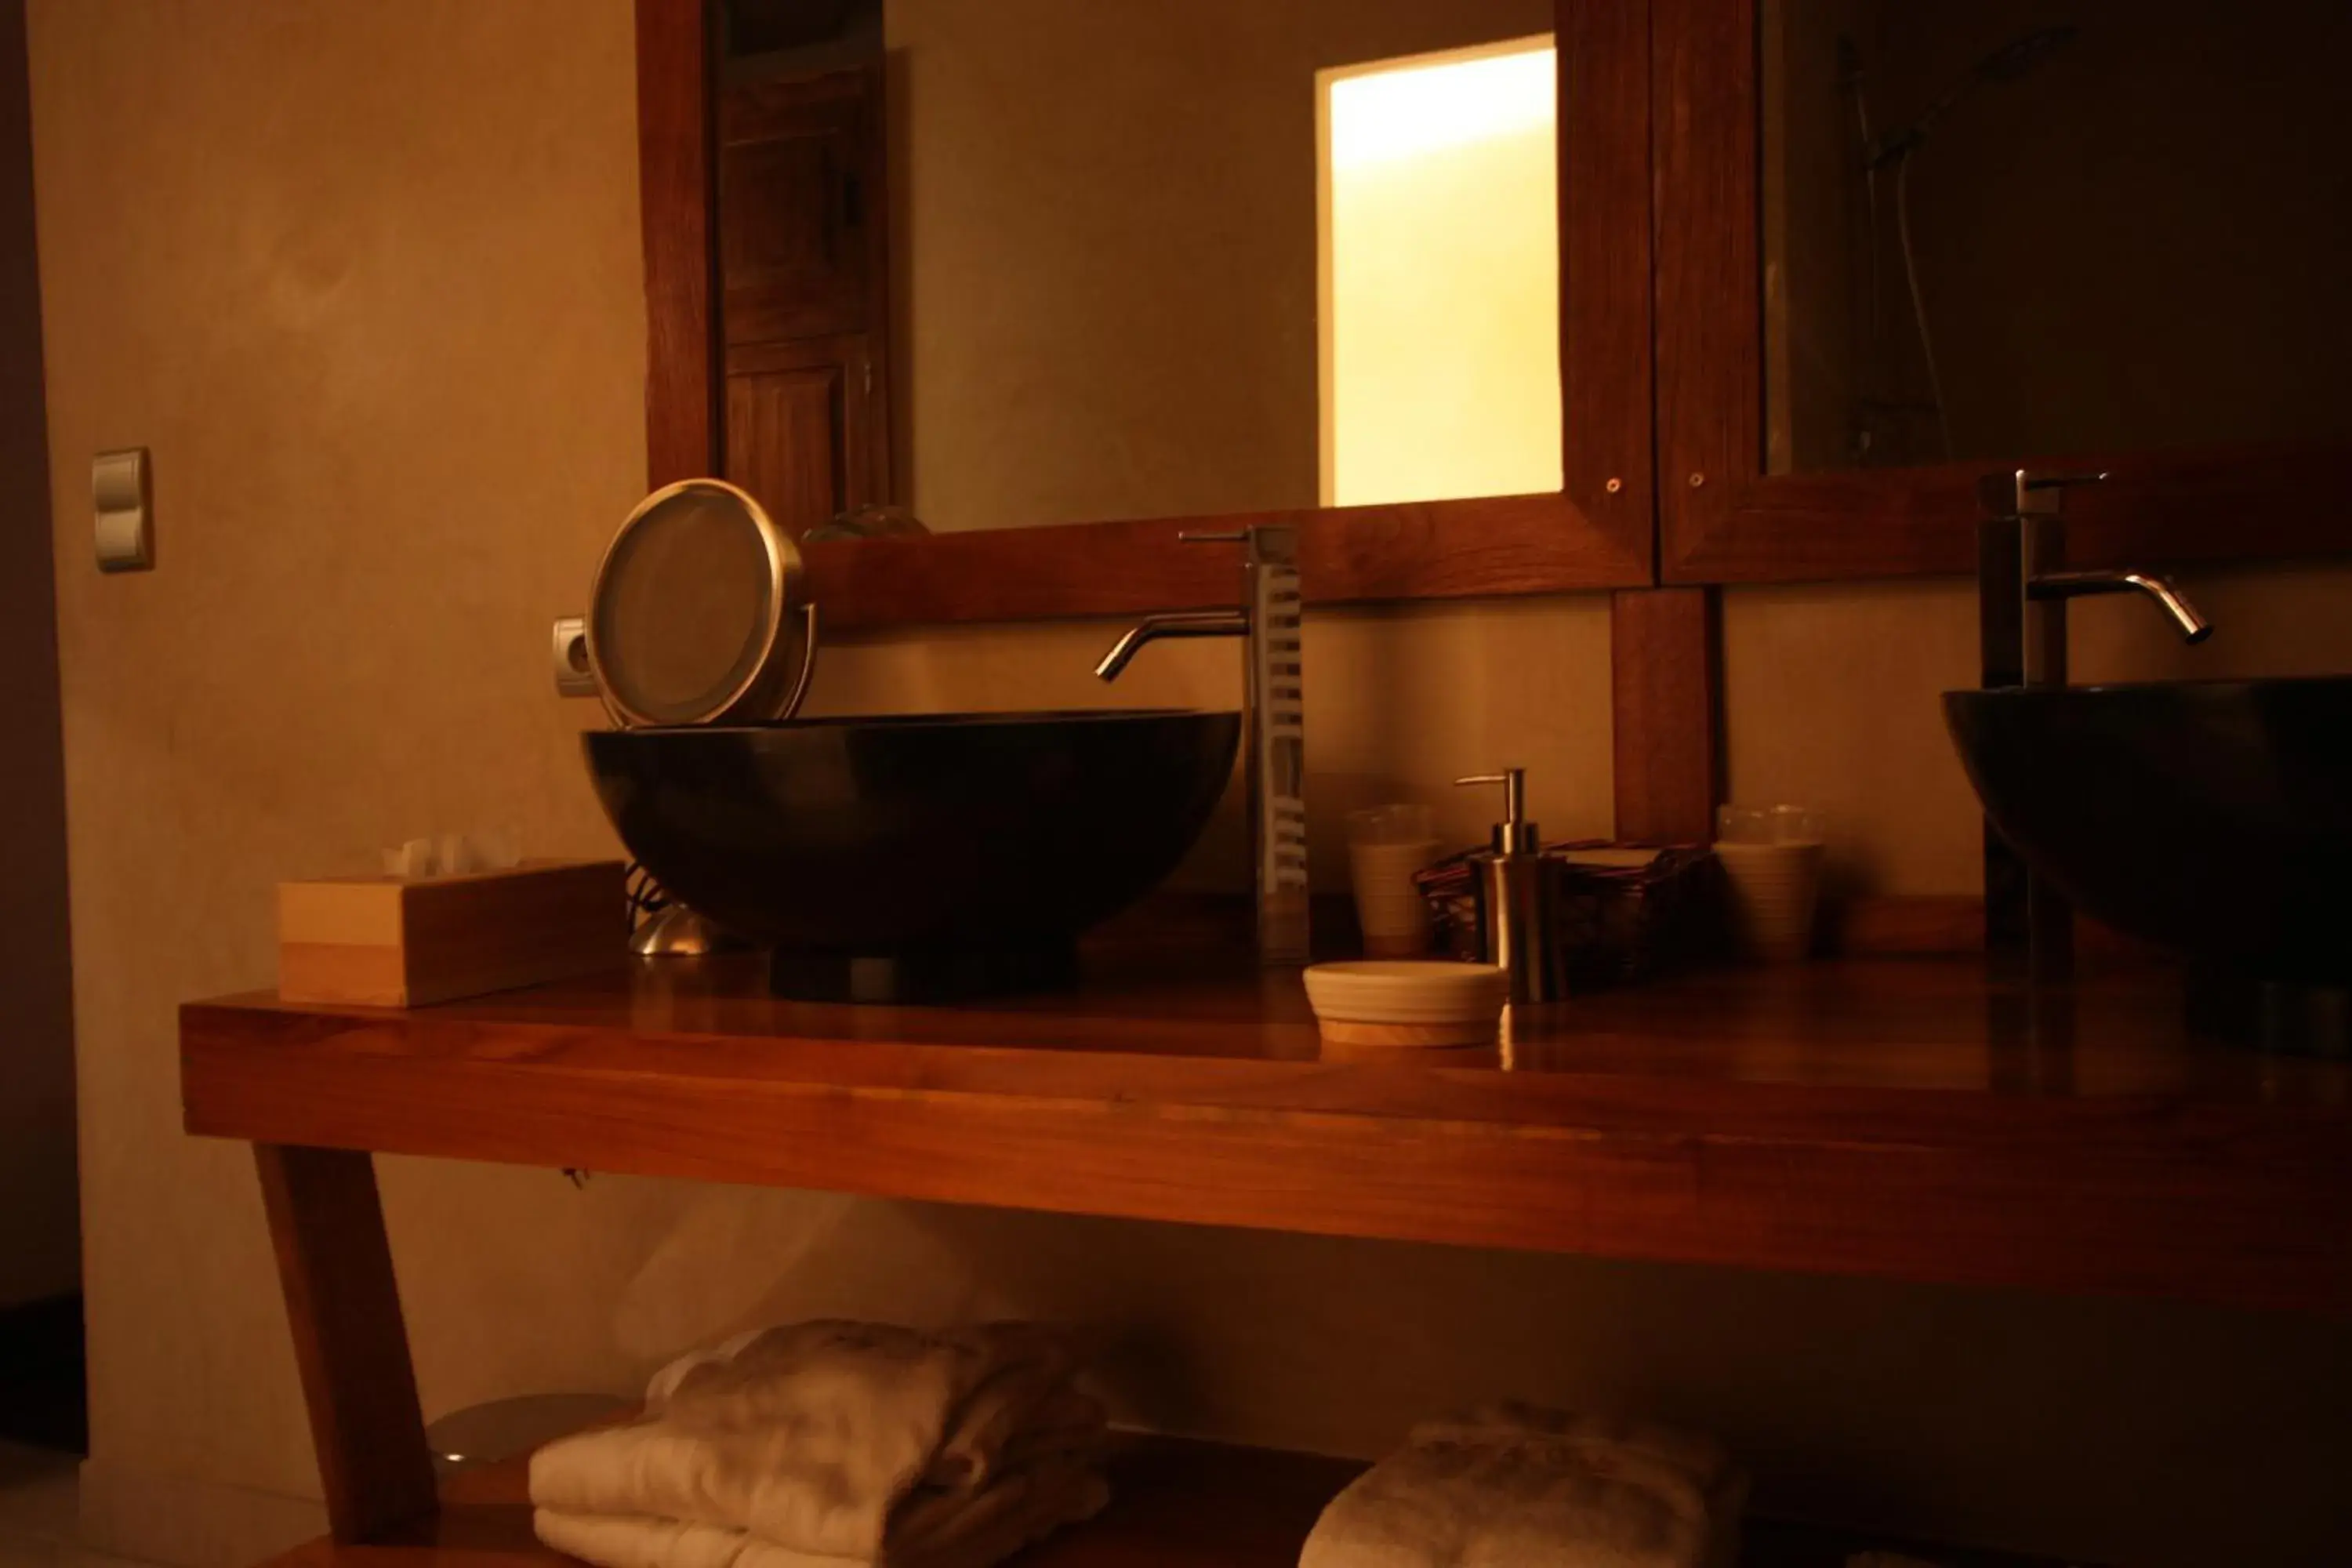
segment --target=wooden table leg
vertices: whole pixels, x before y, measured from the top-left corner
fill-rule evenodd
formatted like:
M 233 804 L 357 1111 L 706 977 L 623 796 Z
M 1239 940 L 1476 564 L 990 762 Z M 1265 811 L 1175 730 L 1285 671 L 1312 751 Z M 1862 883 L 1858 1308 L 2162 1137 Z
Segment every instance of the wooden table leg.
M 372 1541 L 436 1509 L 435 1481 L 373 1165 L 367 1152 L 257 1143 L 254 1149 L 286 1301 L 333 1537 L 348 1544 Z

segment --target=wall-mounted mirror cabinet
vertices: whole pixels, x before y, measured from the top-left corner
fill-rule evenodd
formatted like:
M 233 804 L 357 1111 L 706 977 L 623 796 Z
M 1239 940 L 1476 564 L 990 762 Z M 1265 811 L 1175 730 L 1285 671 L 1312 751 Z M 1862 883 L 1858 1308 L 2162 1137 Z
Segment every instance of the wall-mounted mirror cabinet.
M 719 207 L 729 462 L 790 527 L 818 525 L 881 488 L 909 499 L 938 532 L 1558 491 L 1560 488 L 1556 80 L 1550 0 L 1492 1 L 1072 6 L 1057 0 L 871 0 L 844 20 L 865 18 L 890 66 L 809 75 L 806 49 L 729 54 L 719 102 Z M 879 360 L 903 393 L 885 417 Z
M 882 503 L 914 513 L 936 537 L 877 556 L 815 547 L 814 569 L 854 619 L 962 619 L 1158 608 L 1230 596 L 1232 563 L 1175 546 L 1178 531 L 1271 515 L 1304 522 L 1309 596 L 1328 601 L 1595 587 L 1650 581 L 1645 79 L 1635 5 L 1555 6 L 1554 0 L 1210 0 L 1181 5 L 1077 4 L 1076 0 L 640 0 L 655 479 L 715 468 L 749 488 L 795 533 Z
M 2330 0 L 1405 0 L 1096 5 L 1071 0 L 638 0 L 655 479 L 717 469 L 742 480 L 797 529 L 877 502 L 912 509 L 936 537 L 882 552 L 813 547 L 818 589 L 853 622 L 996 619 L 1184 607 L 1230 597 L 1230 563 L 1176 543 L 1180 530 L 1276 517 L 1303 523 L 1308 597 L 1322 602 L 1969 571 L 1980 474 L 2021 464 L 2111 474 L 2070 504 L 2082 563 L 2332 553 L 2352 541 L 2333 505 L 2352 445 L 2352 297 L 2333 282 L 2352 236 L 2352 124 L 2336 111 L 2329 73 L 2352 46 L 2352 13 Z
M 1767 0 L 1759 9 L 1767 470 L 1776 472 L 1999 462 L 2024 454 L 2133 453 L 2352 437 L 2352 292 L 2341 284 L 2352 154 L 2338 95 L 2341 64 L 2352 44 L 2352 9 L 2287 0 L 2190 5 L 2106 0 L 1928 5 L 1878 0 Z
M 2352 125 L 2342 116 L 2336 75 L 2352 40 L 2352 10 L 2326 0 L 1655 0 L 1659 117 L 1661 447 L 1666 576 L 1688 580 L 1887 574 L 1965 568 L 1978 474 L 2021 465 L 2110 473 L 2106 486 L 2078 497 L 2075 544 L 2085 558 L 2220 558 L 2336 548 L 2352 537 L 2333 502 L 2352 442 L 2352 300 L 2339 281 L 2352 226 Z

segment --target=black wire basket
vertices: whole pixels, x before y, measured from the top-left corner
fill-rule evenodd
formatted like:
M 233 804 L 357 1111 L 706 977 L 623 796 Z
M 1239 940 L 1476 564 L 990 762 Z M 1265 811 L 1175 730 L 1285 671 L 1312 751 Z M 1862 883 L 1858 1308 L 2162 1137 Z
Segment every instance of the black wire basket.
M 1595 839 L 1548 845 L 1542 852 L 1545 874 L 1552 879 L 1561 967 L 1571 990 L 1591 991 L 1655 978 L 1717 955 L 1722 951 L 1724 928 L 1720 870 L 1711 851 L 1704 847 L 1627 845 Z M 1449 858 L 1416 874 L 1415 883 L 1431 908 L 1434 949 L 1454 958 L 1475 962 L 1484 956 L 1484 918 L 1478 862 L 1488 851 L 1471 849 Z

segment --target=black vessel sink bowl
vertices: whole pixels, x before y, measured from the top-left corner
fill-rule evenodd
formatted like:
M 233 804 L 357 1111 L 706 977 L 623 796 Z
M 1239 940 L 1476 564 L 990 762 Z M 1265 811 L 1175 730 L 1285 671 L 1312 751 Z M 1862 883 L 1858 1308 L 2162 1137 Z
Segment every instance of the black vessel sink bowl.
M 2116 928 L 2262 980 L 2339 984 L 2352 981 L 2352 678 L 1947 692 L 1945 714 L 1970 779 L 1996 829 L 2082 910 Z
M 627 730 L 585 733 L 583 745 L 602 804 L 628 850 L 670 894 L 735 931 L 775 947 L 777 988 L 793 994 L 905 1000 L 1054 981 L 1068 964 L 1077 933 L 1136 900 L 1171 873 L 1202 832 L 1231 777 L 1241 723 L 1234 712 L 1120 710 L 806 720 L 761 726 Z

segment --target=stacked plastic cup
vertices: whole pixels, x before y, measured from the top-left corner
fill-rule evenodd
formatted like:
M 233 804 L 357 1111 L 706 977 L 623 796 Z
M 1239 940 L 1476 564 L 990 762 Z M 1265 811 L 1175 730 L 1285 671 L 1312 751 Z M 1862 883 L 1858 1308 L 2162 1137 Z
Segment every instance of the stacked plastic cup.
M 1366 955 L 1376 958 L 1413 958 L 1426 954 L 1430 941 L 1430 912 L 1413 880 L 1414 874 L 1442 857 L 1442 847 L 1435 835 L 1431 809 L 1422 805 L 1400 804 L 1351 812 L 1347 818 L 1354 894 Z
M 1747 806 L 1728 805 L 1718 808 L 1716 854 L 1726 873 L 1735 931 L 1746 956 L 1772 963 L 1805 959 L 1811 948 L 1823 846 L 1822 822 L 1818 813 L 1794 805 Z

